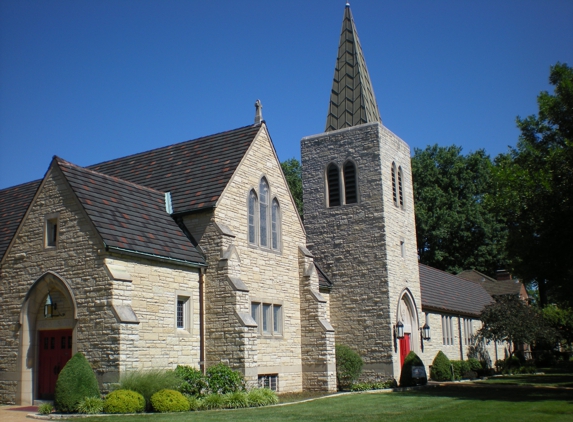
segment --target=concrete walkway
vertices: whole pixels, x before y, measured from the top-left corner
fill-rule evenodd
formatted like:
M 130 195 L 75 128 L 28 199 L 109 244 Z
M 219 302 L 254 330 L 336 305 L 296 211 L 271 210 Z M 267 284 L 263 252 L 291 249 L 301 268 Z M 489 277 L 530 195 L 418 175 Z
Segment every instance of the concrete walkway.
M 0 422 L 13 422 L 32 421 L 27 416 L 30 414 L 37 414 L 38 406 L 28 406 L 6 405 L 0 405 Z

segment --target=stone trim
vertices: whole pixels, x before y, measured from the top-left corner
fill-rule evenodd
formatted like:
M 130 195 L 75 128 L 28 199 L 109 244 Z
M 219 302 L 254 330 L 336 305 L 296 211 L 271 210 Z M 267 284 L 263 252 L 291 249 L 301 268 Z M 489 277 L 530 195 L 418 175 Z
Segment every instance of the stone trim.
M 336 331 L 334 329 L 328 320 L 324 318 L 319 318 L 319 321 L 323 328 L 325 332 L 332 332 Z
M 258 327 L 258 325 L 255 320 L 254 320 L 250 314 L 242 312 L 236 312 L 235 314 L 238 320 L 241 324 L 242 326 L 247 327 Z
M 312 288 L 311 287 L 310 291 L 313 296 L 317 302 L 326 303 L 327 303 L 327 301 L 319 292 Z
M 132 278 L 131 276 L 124 266 L 119 265 L 115 264 L 111 264 L 106 262 L 105 264 L 105 268 L 109 274 L 110 278 L 116 281 L 121 281 L 132 282 Z
M 140 322 L 137 317 L 130 305 L 112 305 L 112 310 L 119 323 L 132 324 L 139 324 Z
M 249 289 L 241 279 L 237 277 L 231 277 L 227 276 L 227 282 L 228 280 L 230 286 L 236 291 L 249 292 Z

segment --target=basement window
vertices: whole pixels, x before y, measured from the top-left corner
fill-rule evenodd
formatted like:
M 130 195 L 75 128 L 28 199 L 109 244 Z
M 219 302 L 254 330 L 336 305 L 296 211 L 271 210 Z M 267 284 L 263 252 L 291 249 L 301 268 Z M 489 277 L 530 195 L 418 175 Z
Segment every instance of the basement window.
M 258 384 L 259 388 L 267 388 L 273 391 L 278 392 L 278 374 L 268 374 L 266 375 L 259 375 L 258 378 Z

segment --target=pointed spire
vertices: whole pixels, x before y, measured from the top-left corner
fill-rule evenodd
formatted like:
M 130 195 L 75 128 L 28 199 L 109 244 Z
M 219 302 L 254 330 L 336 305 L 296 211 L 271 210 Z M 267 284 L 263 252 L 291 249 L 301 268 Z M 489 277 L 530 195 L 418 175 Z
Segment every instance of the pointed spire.
M 374 93 L 360 44 L 348 1 L 345 8 L 338 53 L 325 131 L 330 131 L 372 122 L 381 122 L 380 115 Z

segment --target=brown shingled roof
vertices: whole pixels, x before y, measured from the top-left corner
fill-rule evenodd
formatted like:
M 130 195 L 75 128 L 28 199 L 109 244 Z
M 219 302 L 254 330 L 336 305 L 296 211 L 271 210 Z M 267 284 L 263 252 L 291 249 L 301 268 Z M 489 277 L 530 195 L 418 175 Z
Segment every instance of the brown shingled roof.
M 442 312 L 473 316 L 479 316 L 485 306 L 489 304 L 493 301 L 491 296 L 478 284 L 468 281 L 446 272 L 421 264 L 419 264 L 419 270 L 421 294 L 422 298 L 422 308 L 425 310 L 432 310 Z
M 215 205 L 238 165 L 260 129 L 262 125 L 254 125 L 212 135 L 97 164 L 87 168 L 112 176 L 164 192 L 171 192 L 173 208 L 175 214 L 211 208 Z
M 205 264 L 204 258 L 195 248 L 166 210 L 165 193 L 74 165 L 58 157 L 54 157 L 55 162 L 62 171 L 93 224 L 107 246 L 150 255 L 196 263 Z
M 37 180 L 1 190 L 0 191 L 0 260 L 2 259 L 24 216 L 42 180 Z
M 519 295 L 521 294 L 522 284 L 519 280 L 496 280 L 475 270 L 464 270 L 456 276 L 480 285 L 491 295 L 503 295 L 512 294 Z

